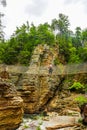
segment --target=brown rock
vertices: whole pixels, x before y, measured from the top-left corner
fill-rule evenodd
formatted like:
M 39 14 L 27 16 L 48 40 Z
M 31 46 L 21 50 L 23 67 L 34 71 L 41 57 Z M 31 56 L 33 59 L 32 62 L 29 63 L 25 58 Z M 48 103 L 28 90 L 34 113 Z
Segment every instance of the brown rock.
M 17 96 L 17 93 L 14 85 L 5 80 L 0 79 L 0 130 L 13 130 L 17 128 L 20 124 L 22 122 L 23 110 L 23 101 L 21 97 Z
M 75 81 L 81 82 L 85 86 L 87 83 L 87 64 L 75 64 L 63 65 L 65 64 L 65 60 L 63 54 L 60 57 L 59 51 L 59 47 L 55 45 L 50 47 L 47 45 L 38 45 L 35 49 L 33 53 L 29 67 L 24 67 L 18 66 L 8 67 L 8 69 L 11 74 L 10 78 L 13 83 L 15 83 L 15 85 L 18 91 L 18 95 L 21 96 L 24 102 L 24 109 L 25 113 L 35 113 L 45 109 L 46 108 L 50 111 L 55 111 L 59 113 L 61 114 L 59 115 L 67 115 L 67 110 L 78 109 L 78 105 L 75 100 L 75 93 L 72 97 L 72 95 L 68 89 L 74 82 Z M 49 75 L 48 71 L 48 67 L 51 62 L 53 65 L 53 70 L 52 75 Z M 6 98 L 7 97 L 9 92 L 8 92 L 6 87 L 4 86 L 6 90 L 4 94 Z M 54 61 L 56 63 L 57 61 L 58 65 L 54 65 Z M 3 90 L 1 90 L 1 95 L 3 95 Z M 12 94 L 8 95 L 11 97 Z

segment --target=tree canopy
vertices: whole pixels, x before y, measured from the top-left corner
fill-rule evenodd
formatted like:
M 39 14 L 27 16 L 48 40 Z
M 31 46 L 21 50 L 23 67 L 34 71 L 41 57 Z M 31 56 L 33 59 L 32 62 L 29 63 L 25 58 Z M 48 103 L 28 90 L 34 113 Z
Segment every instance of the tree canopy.
M 22 26 L 18 27 L 16 27 L 16 29 L 9 39 L 10 40 L 4 41 L 6 42 L 1 41 L 0 44 L 0 63 L 13 64 L 18 64 L 16 63 L 28 65 L 31 58 L 32 53 L 35 47 L 39 44 L 48 44 L 49 46 L 53 46 L 54 44 L 58 44 L 60 54 L 64 55 L 67 64 L 68 63 L 77 63 L 86 62 L 87 60 L 87 28 L 86 28 L 83 30 L 82 31 L 80 27 L 76 27 L 75 33 L 73 33 L 73 31 L 69 29 L 70 25 L 70 23 L 67 16 L 61 13 L 60 13 L 58 18 L 56 20 L 56 18 L 52 20 L 51 24 L 46 23 L 40 24 L 37 26 L 36 26 L 32 23 L 33 24 L 29 24 L 29 22 L 24 23 Z M 55 29 L 58 32 L 56 33 L 55 34 Z M 3 0 L 2 4 L 3 2 L 4 4 L 5 0 Z

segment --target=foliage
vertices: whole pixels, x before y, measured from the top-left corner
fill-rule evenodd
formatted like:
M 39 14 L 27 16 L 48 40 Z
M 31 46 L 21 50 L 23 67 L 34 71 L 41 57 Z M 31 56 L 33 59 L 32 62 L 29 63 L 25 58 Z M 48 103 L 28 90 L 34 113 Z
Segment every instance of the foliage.
M 68 61 L 70 63 L 80 63 L 81 61 L 81 60 L 78 54 L 77 55 L 77 51 L 76 48 L 72 46 L 72 47 L 69 48 L 69 53 L 70 51 L 69 55 L 70 53 Z
M 5 51 L 5 45 L 2 43 L 0 43 L 0 63 L 3 63 L 3 55 Z
M 68 16 L 64 15 L 65 14 L 60 13 L 58 19 L 53 19 L 51 25 L 47 23 L 47 22 L 43 24 L 38 24 L 40 25 L 36 26 L 32 23 L 30 26 L 28 22 L 19 27 L 16 27 L 16 29 L 10 38 L 6 41 L 0 41 L 0 63 L 13 64 L 23 64 L 28 65 L 32 55 L 32 53 L 35 47 L 39 44 L 47 44 L 50 46 L 56 44 L 59 46 L 59 50 L 60 55 L 63 55 L 65 60 L 66 60 L 66 63 L 77 63 L 86 62 L 87 60 L 87 28 L 83 30 L 82 31 L 80 27 L 76 27 L 75 33 L 74 34 L 72 30 L 69 30 L 70 22 L 69 24 Z M 56 65 L 60 63 L 59 62 L 58 58 L 54 60 L 54 64 Z M 4 1 L 6 0 L 1 0 Z M 1 28 L 0 31 L 1 33 Z M 55 32 L 56 30 L 56 34 Z
M 87 47 L 83 47 L 85 48 L 80 48 L 79 53 L 79 55 L 84 63 L 85 62 L 87 61 Z
M 54 65 L 58 65 L 60 63 L 58 58 L 56 57 L 54 60 Z
M 76 36 L 75 34 L 75 39 L 77 44 L 75 44 L 76 49 L 77 48 L 81 46 L 82 46 L 82 45 L 81 41 L 82 43 L 81 38 L 82 38 L 81 33 L 81 28 L 80 27 L 76 27 L 76 33 L 75 31 Z
M 51 45 L 54 44 L 55 38 L 55 37 L 53 33 L 50 28 L 49 24 L 45 23 L 46 24 L 40 24 L 37 28 L 33 23 L 30 27 L 28 21 L 27 23 L 22 25 L 21 27 L 17 27 L 15 32 L 14 33 L 11 37 L 10 40 L 6 41 L 5 48 L 5 49 L 2 53 L 1 59 L 0 60 L 3 60 L 1 61 L 7 64 L 16 64 L 16 63 L 28 65 L 31 58 L 32 53 L 35 47 L 39 44 L 47 44 Z
M 82 33 L 82 38 L 83 46 L 84 44 L 87 40 L 87 28 L 83 30 Z
M 54 43 L 54 38 L 55 38 L 53 33 L 52 32 L 49 24 L 47 23 L 43 24 L 40 24 L 37 29 L 37 33 L 39 42 L 40 43 L 51 45 Z
M 84 89 L 84 85 L 83 85 L 79 82 L 74 82 L 72 86 L 69 87 L 70 90 L 75 90 L 79 92 L 82 92 Z
M 79 105 L 80 106 L 84 104 L 85 103 L 87 103 L 87 98 L 83 96 L 77 96 L 79 97 L 75 98 L 75 100 Z
M 60 34 L 64 35 L 62 34 L 67 34 L 69 25 L 70 25 L 68 18 L 69 17 L 61 13 L 59 15 L 59 19 L 57 20 L 58 19 L 53 19 L 52 22 L 51 26 L 53 30 L 59 30 Z

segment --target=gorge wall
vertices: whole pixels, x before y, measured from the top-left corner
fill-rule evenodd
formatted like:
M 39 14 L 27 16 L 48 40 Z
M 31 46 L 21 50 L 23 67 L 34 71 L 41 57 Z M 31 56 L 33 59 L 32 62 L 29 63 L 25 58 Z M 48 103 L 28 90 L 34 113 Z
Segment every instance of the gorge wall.
M 38 45 L 35 49 L 33 53 L 29 67 L 19 66 L 8 66 L 8 71 L 10 74 L 10 81 L 15 84 L 17 90 L 18 96 L 20 96 L 23 100 L 23 106 L 25 113 L 38 113 L 43 110 L 52 111 L 56 111 L 61 113 L 59 114 L 63 114 L 65 112 L 66 114 L 65 108 L 71 109 L 70 108 L 74 109 L 78 108 L 77 104 L 74 99 L 75 99 L 75 94 L 73 99 L 73 93 L 70 93 L 69 89 L 68 91 L 68 87 L 72 85 L 74 82 L 75 81 L 79 81 L 83 84 L 87 84 L 87 66 L 86 64 L 74 65 L 66 65 L 66 63 L 64 59 L 64 56 L 59 54 L 59 50 L 58 46 L 54 46 L 50 47 L 46 45 Z M 50 75 L 48 70 L 49 64 L 53 64 L 53 71 L 52 75 Z M 56 66 L 55 64 L 55 60 L 57 59 L 58 65 Z M 62 109 L 62 113 L 61 112 Z
M 13 130 L 19 127 L 20 123 L 22 122 L 23 112 L 23 102 L 22 98 L 17 95 L 17 92 L 14 85 L 6 80 L 7 79 L 0 79 L 0 130 Z

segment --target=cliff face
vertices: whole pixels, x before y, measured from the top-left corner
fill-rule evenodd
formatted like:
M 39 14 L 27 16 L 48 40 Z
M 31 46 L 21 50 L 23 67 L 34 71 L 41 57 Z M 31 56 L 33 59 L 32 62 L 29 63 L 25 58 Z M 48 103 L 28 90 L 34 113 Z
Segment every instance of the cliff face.
M 45 108 L 49 101 L 50 100 L 52 99 L 54 95 L 56 90 L 57 90 L 59 85 L 61 81 L 61 78 L 59 76 L 55 75 L 49 75 L 48 69 L 49 65 L 49 64 L 53 64 L 54 60 L 58 55 L 58 48 L 56 47 L 49 48 L 49 46 L 45 46 L 47 45 L 43 46 L 39 46 L 35 49 L 31 59 L 32 59 L 29 67 L 27 71 L 21 77 L 21 82 L 18 82 L 18 86 L 20 86 L 20 90 L 19 88 L 18 91 L 19 95 L 23 98 L 24 104 L 24 109 L 25 113 L 35 113 L 40 111 L 41 110 L 45 109 Z
M 21 67 L 19 68 L 15 67 L 11 68 L 11 65 L 8 69 L 8 70 L 11 75 L 10 74 L 10 79 L 15 85 L 18 92 L 18 95 L 23 98 L 24 105 L 23 105 L 25 113 L 37 113 L 42 110 L 57 111 L 61 113 L 60 110 L 64 111 L 66 114 L 65 109 L 66 108 L 70 109 L 70 107 L 79 109 L 78 108 L 77 105 L 73 97 L 73 94 L 69 92 L 69 91 L 67 88 L 72 85 L 74 81 L 79 81 L 84 84 L 87 84 L 87 66 L 86 64 L 80 65 L 65 65 L 63 67 L 62 63 L 64 64 L 65 62 L 64 57 L 62 56 L 60 61 L 60 55 L 58 50 L 58 46 L 54 46 L 50 47 L 46 45 L 40 45 L 36 47 L 33 53 L 29 67 Z M 48 68 L 49 64 L 53 64 L 53 71 L 52 75 L 50 74 L 49 73 Z M 54 65 L 56 62 L 61 64 L 58 66 L 56 66 Z M 13 71 L 14 69 L 14 72 L 11 72 Z
M 17 92 L 14 85 L 13 84 L 8 82 L 7 80 L 1 79 L 0 80 L 0 130 L 13 130 L 17 128 L 20 124 L 22 122 L 23 110 L 23 101 L 21 97 L 17 96 Z

